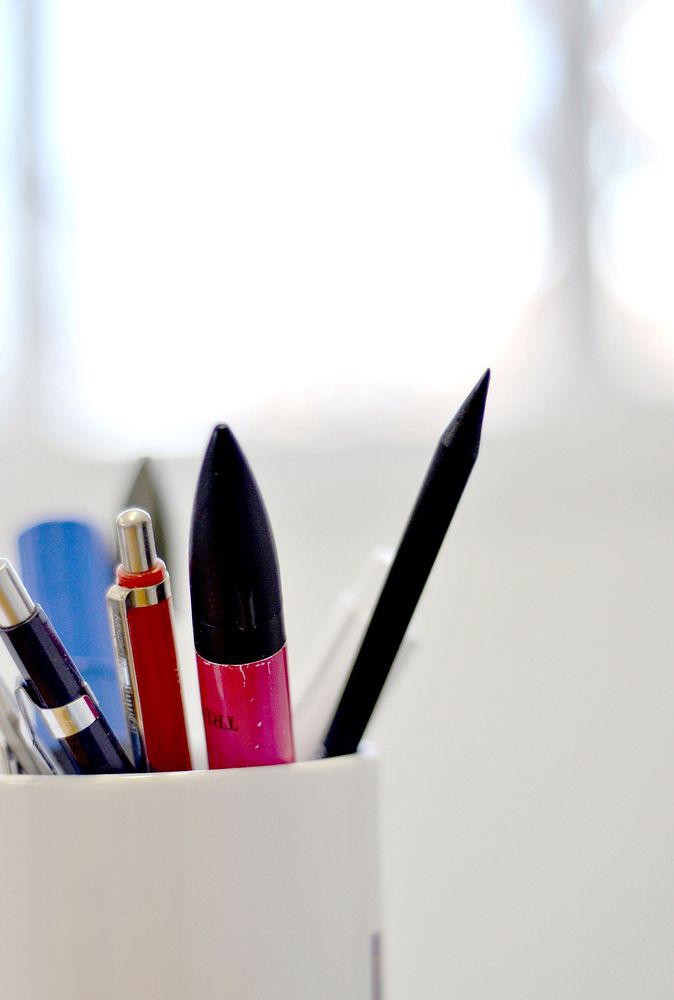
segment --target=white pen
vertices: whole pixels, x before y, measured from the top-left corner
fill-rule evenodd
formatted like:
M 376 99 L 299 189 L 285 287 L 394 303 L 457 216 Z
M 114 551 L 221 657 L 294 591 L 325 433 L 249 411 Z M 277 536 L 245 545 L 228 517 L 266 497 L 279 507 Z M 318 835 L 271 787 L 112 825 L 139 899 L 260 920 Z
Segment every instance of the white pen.
M 340 594 L 335 606 L 308 655 L 308 668 L 300 673 L 299 683 L 293 678 L 293 691 L 299 688 L 293 712 L 296 760 L 309 760 L 321 755 L 322 742 L 334 713 L 393 557 L 392 550 L 380 547 L 371 550 L 366 564 L 352 588 Z M 417 642 L 414 632 L 408 629 L 397 657 L 396 672 Z

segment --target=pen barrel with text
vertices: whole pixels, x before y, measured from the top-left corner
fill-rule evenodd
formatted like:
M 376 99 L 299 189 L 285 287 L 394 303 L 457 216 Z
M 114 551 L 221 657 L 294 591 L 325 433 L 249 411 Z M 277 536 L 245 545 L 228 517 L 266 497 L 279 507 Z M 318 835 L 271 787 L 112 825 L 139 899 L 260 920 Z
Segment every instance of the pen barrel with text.
M 197 665 L 208 757 L 210 768 L 243 767 L 287 763 L 294 761 L 294 752 L 287 665 L 286 646 L 284 645 L 270 657 L 244 664 L 220 664 L 209 661 L 197 654 Z

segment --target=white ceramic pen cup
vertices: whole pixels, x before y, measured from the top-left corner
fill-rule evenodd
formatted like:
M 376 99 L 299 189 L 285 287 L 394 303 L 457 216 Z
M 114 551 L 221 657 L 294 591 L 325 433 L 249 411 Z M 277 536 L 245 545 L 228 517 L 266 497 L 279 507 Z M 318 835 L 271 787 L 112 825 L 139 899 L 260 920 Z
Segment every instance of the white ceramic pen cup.
M 379 928 L 377 758 L 370 749 L 353 756 L 271 767 L 149 775 L 0 777 L 0 995 L 7 1000 L 360 1000 L 379 998 Z

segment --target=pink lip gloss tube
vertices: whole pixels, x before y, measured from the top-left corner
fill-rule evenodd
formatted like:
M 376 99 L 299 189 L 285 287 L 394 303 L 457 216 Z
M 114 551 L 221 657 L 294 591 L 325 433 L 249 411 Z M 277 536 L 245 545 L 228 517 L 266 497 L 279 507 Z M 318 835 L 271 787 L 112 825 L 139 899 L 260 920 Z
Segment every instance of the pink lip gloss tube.
M 198 672 L 210 768 L 241 767 L 291 762 L 294 758 L 292 727 L 288 708 L 289 702 L 286 649 L 285 644 L 278 652 L 267 658 L 244 664 L 220 664 L 210 662 L 197 655 Z
M 293 762 L 294 751 L 280 579 L 274 539 L 261 494 L 246 459 L 229 428 L 221 424 L 214 429 L 201 469 L 194 502 L 190 543 L 190 586 L 195 646 L 209 768 L 245 767 Z

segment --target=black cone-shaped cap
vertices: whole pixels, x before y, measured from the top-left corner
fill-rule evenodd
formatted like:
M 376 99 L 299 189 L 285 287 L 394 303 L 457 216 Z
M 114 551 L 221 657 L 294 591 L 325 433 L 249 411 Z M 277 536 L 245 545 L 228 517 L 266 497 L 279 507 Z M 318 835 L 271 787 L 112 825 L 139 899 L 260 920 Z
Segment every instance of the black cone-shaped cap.
M 193 508 L 190 544 L 190 583 L 193 625 L 196 650 L 204 659 L 219 663 L 246 663 L 265 658 L 280 649 L 285 640 L 280 579 L 275 544 L 266 509 L 253 474 L 233 434 L 226 425 L 218 425 L 214 430 L 200 471 Z

